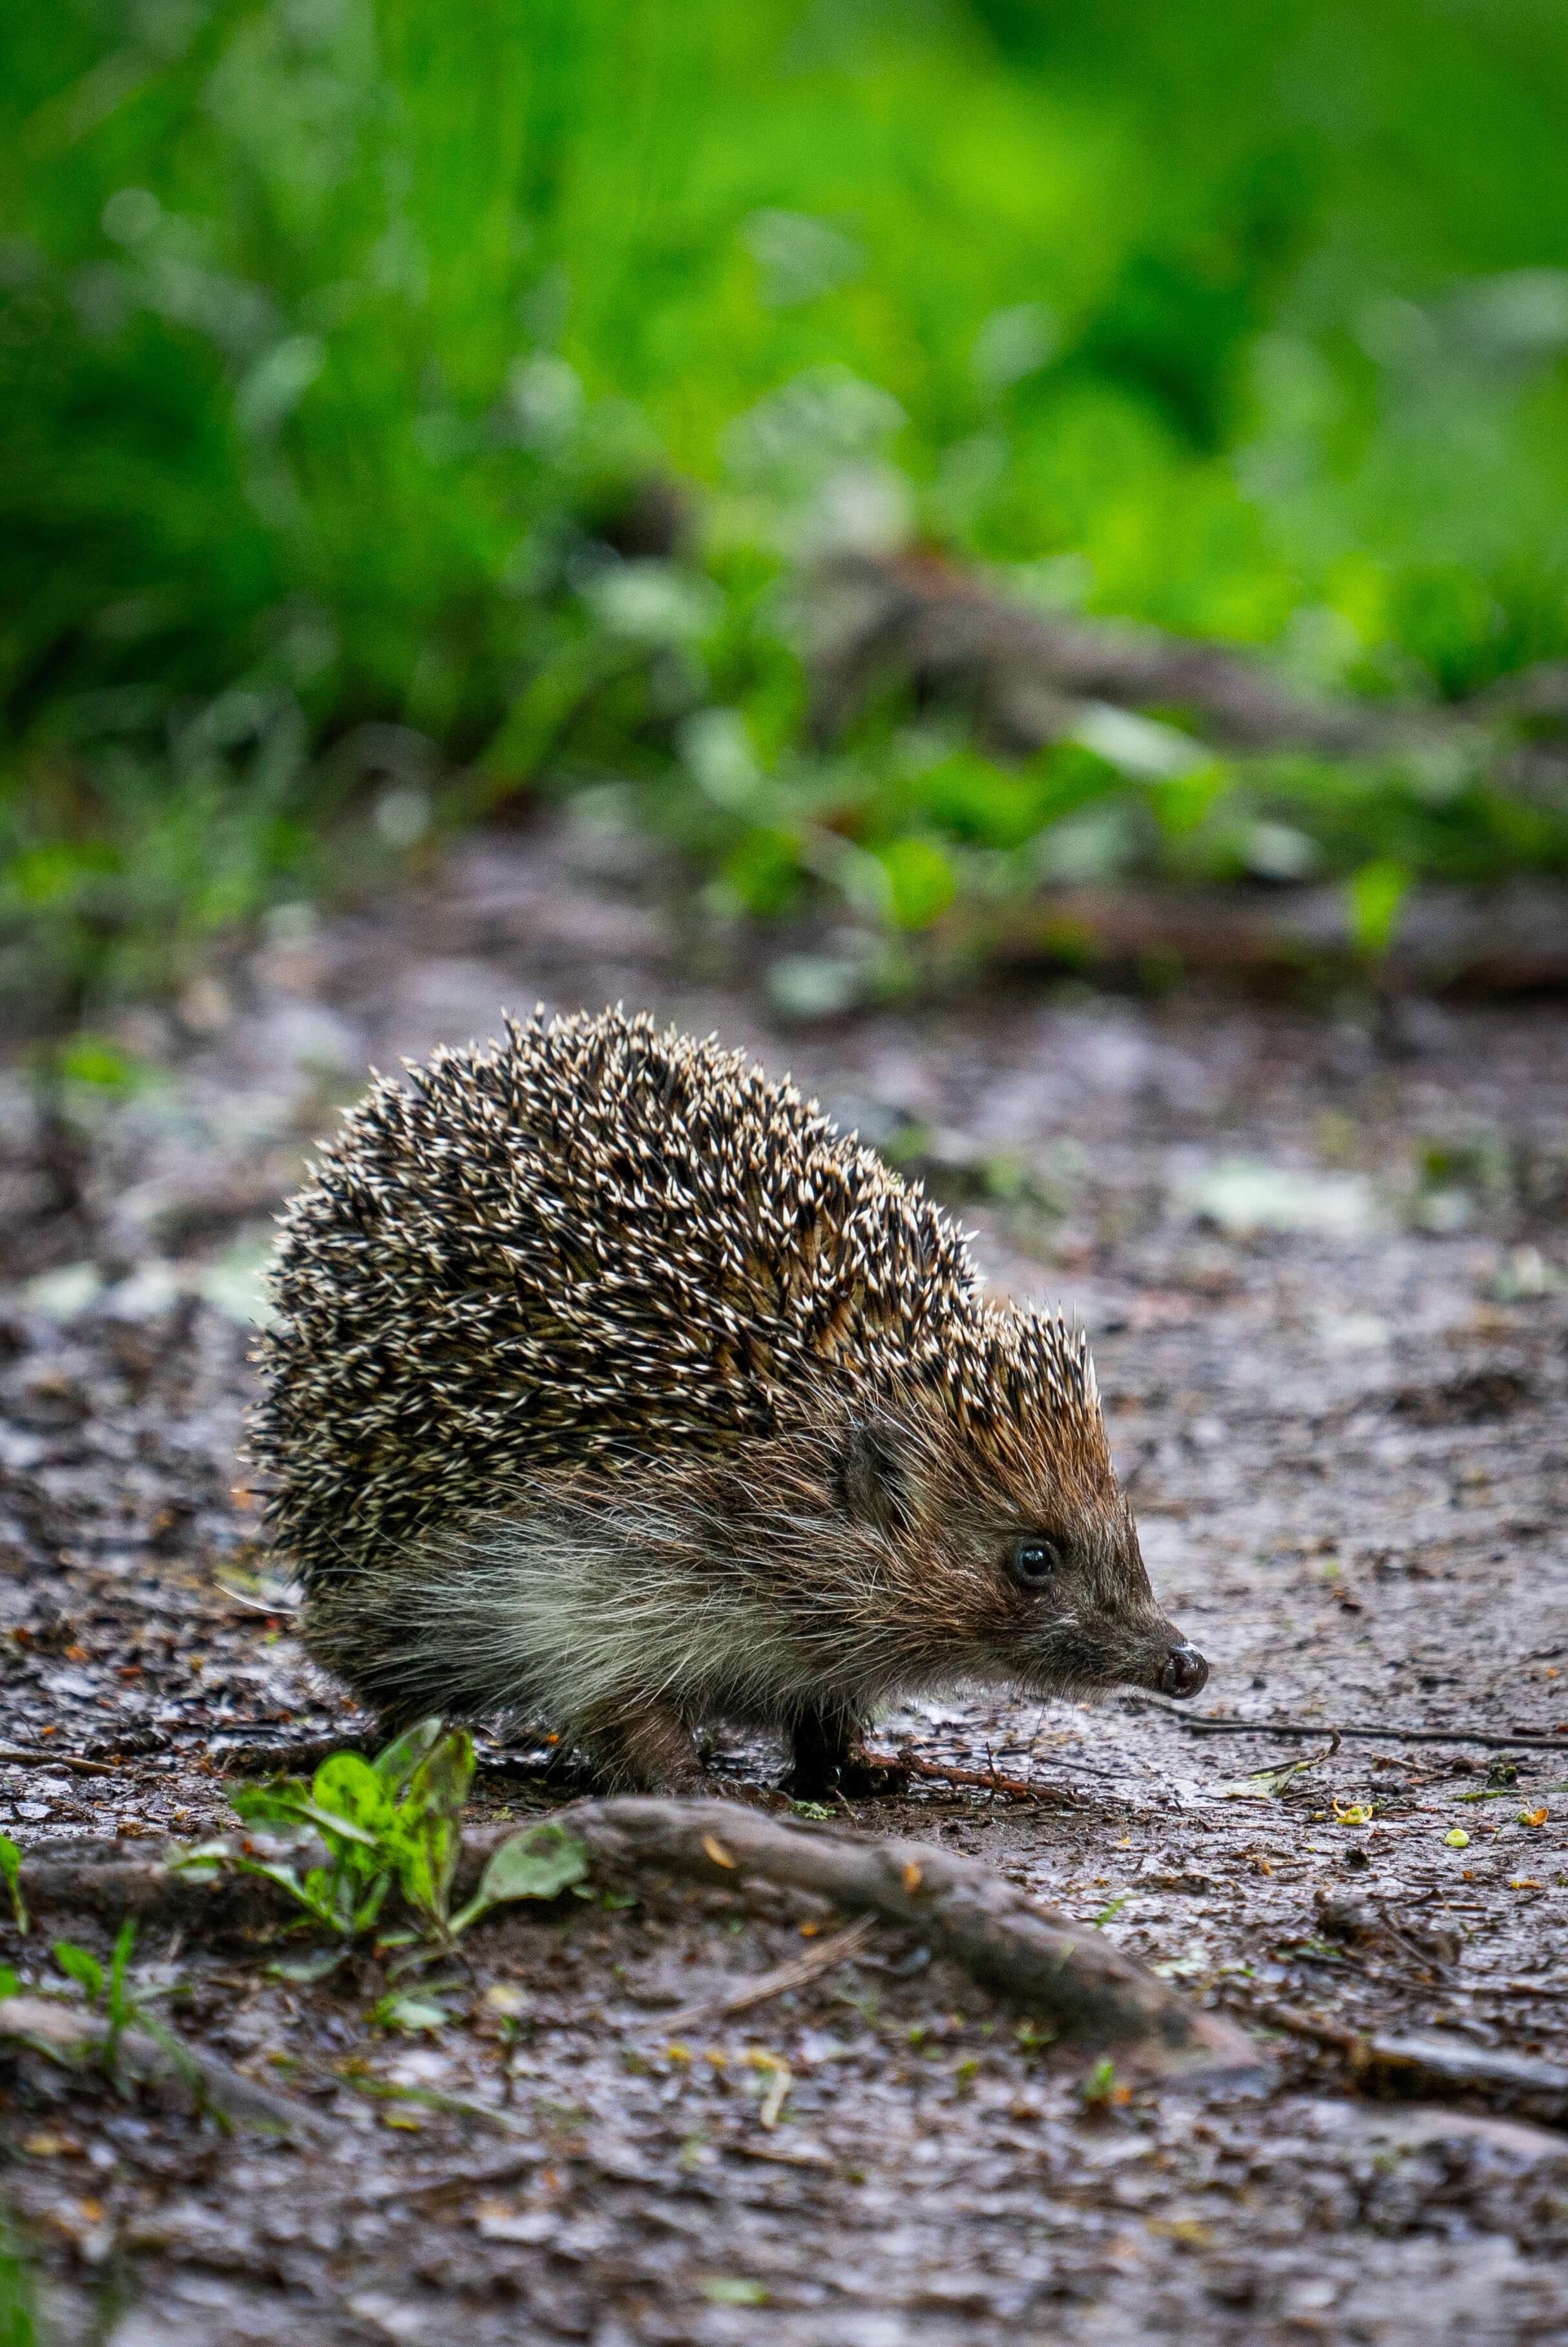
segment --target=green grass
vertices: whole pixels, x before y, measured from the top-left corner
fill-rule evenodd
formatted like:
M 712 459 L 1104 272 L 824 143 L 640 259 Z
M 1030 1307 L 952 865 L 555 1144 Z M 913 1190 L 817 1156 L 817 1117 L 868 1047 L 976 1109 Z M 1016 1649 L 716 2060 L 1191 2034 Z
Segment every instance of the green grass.
M 43 2347 L 43 2334 L 37 2312 L 37 2297 L 34 2270 L 18 2241 L 4 2209 L 0 2207 L 0 2347 Z
M 337 826 L 381 797 L 385 849 L 414 837 L 436 774 L 433 820 L 464 819 L 518 788 L 624 775 L 740 900 L 766 912 L 802 886 L 802 799 L 882 858 L 881 912 L 911 928 L 976 882 L 974 855 L 1021 852 L 1081 785 L 1058 772 L 929 785 L 888 728 L 855 745 L 852 775 L 813 774 L 797 747 L 801 684 L 772 593 L 793 548 L 876 512 L 1057 600 L 1279 651 L 1307 679 L 1386 697 L 1455 696 L 1568 648 L 1568 21 L 1545 0 L 1494 7 L 1220 0 L 1195 19 L 1153 0 L 1103 0 L 1071 13 L 1015 0 L 895 9 L 877 0 L 432 5 L 432 0 L 14 0 L 0 26 L 0 933 L 46 964 L 63 1013 L 153 981 L 270 897 L 326 885 Z M 1309 833 L 1334 872 L 1378 856 L 1479 874 L 1561 861 L 1562 843 L 1466 784 L 1436 814 L 1403 777 L 1310 773 L 1230 780 L 1221 871 L 1255 801 Z M 589 549 L 640 481 L 669 471 L 698 486 L 699 542 L 689 573 L 605 581 Z M 740 711 L 761 782 L 714 805 L 681 754 L 681 723 L 705 709 Z M 1214 821 L 1180 831 L 1188 866 L 1215 841 Z M 1128 819 L 1153 853 L 1164 832 L 1141 804 Z

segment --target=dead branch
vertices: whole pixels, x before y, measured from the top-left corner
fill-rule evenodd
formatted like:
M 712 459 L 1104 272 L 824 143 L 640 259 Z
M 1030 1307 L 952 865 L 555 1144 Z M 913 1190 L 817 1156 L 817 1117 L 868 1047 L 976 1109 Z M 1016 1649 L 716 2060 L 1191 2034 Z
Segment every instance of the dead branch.
M 888 558 L 849 557 L 828 567 L 813 581 L 815 647 L 811 730 L 819 744 L 831 744 L 872 695 L 890 682 L 905 682 L 919 702 L 962 705 L 999 748 L 1026 754 L 1069 732 L 1087 703 L 1182 707 L 1203 718 L 1214 737 L 1241 748 L 1303 747 L 1335 755 L 1364 753 L 1428 737 L 1439 725 L 1424 712 L 1409 714 L 1306 694 L 1258 656 L 1130 624 L 1042 611 L 997 593 L 980 579 L 928 555 Z M 1441 731 L 1450 740 L 1461 730 L 1451 723 Z
M 1568 1985 L 1550 1984 L 1511 1979 L 1503 1982 L 1465 1981 L 1456 1993 L 1467 1995 L 1505 1996 L 1560 2001 L 1568 1998 Z
M 120 1773 L 117 1766 L 67 1751 L 56 1751 L 42 1747 L 0 1746 L 0 1763 L 15 1766 L 57 1768 L 71 1773 L 91 1776 L 111 1777 Z
M 1352 2072 L 1359 2075 L 1377 2073 L 1419 2086 L 1553 2096 L 1561 2103 L 1568 2098 L 1568 2065 L 1471 2045 L 1460 2040 L 1424 2034 L 1403 2036 L 1360 2034 L 1347 2025 L 1285 2004 L 1269 2003 L 1257 2008 L 1260 2019 L 1287 2034 L 1346 2055 Z
M 1191 1716 L 1150 1698 L 1144 1707 L 1160 1712 L 1186 1732 L 1197 1734 L 1252 1734 L 1286 1738 L 1314 1738 L 1325 1736 L 1350 1740 L 1443 1744 L 1472 1744 L 1499 1750 L 1536 1749 L 1568 1757 L 1568 1737 L 1523 1734 L 1501 1735 L 1463 1728 L 1445 1729 L 1398 1727 L 1328 1726 L 1325 1724 L 1277 1719 L 1251 1719 L 1237 1716 Z
M 842 1913 L 876 1915 L 915 1931 L 936 1951 L 1081 2043 L 1123 2047 L 1132 2060 L 1157 2075 L 1214 2077 L 1266 2068 L 1236 2024 L 1194 2004 L 1097 1932 L 1035 1904 L 1020 1890 L 976 1860 L 919 1841 L 876 1840 L 853 1831 L 769 1816 L 736 1802 L 621 1798 L 583 1801 L 553 1812 L 556 1822 L 585 1841 L 595 1873 L 656 1869 L 736 1890 L 752 1881 L 810 1891 Z M 229 1873 L 201 1883 L 184 1879 L 176 1866 L 93 1844 L 76 1850 L 56 1844 L 24 1863 L 23 1884 L 30 1903 L 41 1911 L 87 1912 L 110 1923 L 129 1913 L 143 1919 L 200 1916 L 207 1930 L 276 1921 L 286 1910 L 285 1896 L 263 1878 Z M 469 1837 L 458 1869 L 457 1897 L 471 1891 L 490 1855 L 518 1829 L 511 1824 Z M 306 1846 L 293 1855 L 308 1865 L 320 1857 Z
M 326 2141 L 333 2131 L 316 2113 L 273 2093 L 218 2057 L 181 2040 L 166 2045 L 148 2032 L 131 2025 L 119 2034 L 114 2050 L 115 2074 L 163 2088 L 177 2087 L 200 2106 L 213 2109 L 224 2121 L 238 2121 L 276 2134 Z M 107 2019 L 65 2004 L 24 1993 L 0 1999 L 0 2040 L 38 2050 L 56 2060 L 71 2064 L 103 2054 L 111 2034 Z
M 678 2037 L 689 2028 L 727 2017 L 806 1984 L 862 1951 L 875 1933 L 877 1918 L 867 1916 L 782 1965 L 743 1982 L 725 1995 L 696 2000 L 666 2015 L 655 2015 L 639 2024 Z

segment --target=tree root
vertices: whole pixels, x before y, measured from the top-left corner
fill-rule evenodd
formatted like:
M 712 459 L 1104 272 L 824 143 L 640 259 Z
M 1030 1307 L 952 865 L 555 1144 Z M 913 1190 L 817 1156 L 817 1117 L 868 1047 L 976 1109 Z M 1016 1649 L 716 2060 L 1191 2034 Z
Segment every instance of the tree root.
M 200 2108 L 212 2112 L 224 2126 L 237 2122 L 272 2134 L 324 2141 L 333 2137 L 333 2127 L 306 2106 L 275 2094 L 215 2055 L 171 2036 L 166 2041 L 133 2025 L 121 2030 L 113 2045 L 114 2075 L 180 2090 Z M 30 2047 L 63 2063 L 78 2064 L 90 2057 L 105 2057 L 111 2033 L 108 2020 L 58 2001 L 26 1994 L 0 1998 L 0 2041 Z
M 1271 2065 L 1235 2023 L 1200 2007 L 1092 1929 L 1036 1905 L 1020 1890 L 975 1860 L 923 1842 L 878 1840 L 833 1827 L 780 1819 L 734 1802 L 623 1797 L 583 1801 L 554 1811 L 553 1821 L 585 1842 L 592 1872 L 618 1875 L 652 1869 L 735 1890 L 751 1881 L 811 1892 L 844 1914 L 873 1914 L 916 1932 L 937 1952 L 1082 2045 L 1116 2049 L 1135 2071 L 1165 2078 L 1261 2078 Z M 24 1888 L 36 1910 L 91 1913 L 105 1922 L 200 1917 L 204 1928 L 253 1926 L 286 1912 L 282 1893 L 262 1878 L 229 1873 L 201 1883 L 183 1878 L 177 1866 L 101 1845 L 55 1846 L 24 1865 Z M 468 1837 L 459 1863 L 456 1897 L 471 1892 L 491 1853 L 518 1830 L 515 1823 Z

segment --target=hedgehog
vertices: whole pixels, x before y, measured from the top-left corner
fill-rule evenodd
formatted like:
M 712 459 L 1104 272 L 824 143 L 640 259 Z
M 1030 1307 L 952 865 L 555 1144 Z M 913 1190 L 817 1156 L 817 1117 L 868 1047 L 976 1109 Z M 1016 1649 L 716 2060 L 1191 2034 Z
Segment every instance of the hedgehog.
M 896 1701 L 971 1685 L 1046 1698 L 1131 1685 L 1187 1697 L 1204 1686 L 1208 1666 L 1157 1604 L 1111 1459 L 1086 1336 L 1068 1321 L 985 1295 L 965 1234 L 927 1197 L 784 1082 L 721 1048 L 618 1010 L 525 1023 L 372 1083 L 282 1215 L 250 1444 L 272 1534 L 302 1582 L 305 1645 L 393 1729 L 429 1715 L 548 1731 L 610 1786 L 661 1793 L 702 1788 L 701 1731 L 718 1721 L 782 1731 L 794 1747 L 790 1789 L 813 1797 L 852 1783 L 869 1719 Z

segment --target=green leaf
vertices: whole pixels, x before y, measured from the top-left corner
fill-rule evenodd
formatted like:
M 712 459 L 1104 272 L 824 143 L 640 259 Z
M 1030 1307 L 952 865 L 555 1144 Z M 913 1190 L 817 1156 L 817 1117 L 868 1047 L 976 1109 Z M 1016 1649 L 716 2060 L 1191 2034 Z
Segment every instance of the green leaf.
M 391 1886 L 393 1878 L 389 1872 L 383 1872 L 375 1877 L 364 1899 L 354 1909 L 348 1926 L 355 1936 L 369 1931 L 374 1925 Z
M 131 2005 L 126 1991 L 126 1980 L 129 1959 L 137 1936 L 137 1926 L 134 1919 L 128 1917 L 122 1922 L 114 1944 L 108 1980 L 108 2008 L 110 2024 L 110 2054 L 115 2040 L 130 2016 Z
M 493 1905 L 522 1899 L 548 1899 L 584 1881 L 589 1871 L 587 1846 L 559 1825 L 547 1819 L 509 1839 L 496 1850 L 486 1868 L 474 1899 L 453 1920 L 453 1931 L 461 1931 Z
M 374 1852 L 378 1846 L 378 1834 L 343 1813 L 318 1806 L 313 1799 L 306 1799 L 298 1805 L 296 1815 L 299 1821 L 313 1825 L 332 1845 L 338 1842 L 351 1843 Z
M 0 1999 L 8 1998 L 21 1993 L 22 1985 L 19 1976 L 13 1968 L 0 1964 Z
M 303 1882 L 294 1870 L 283 1864 L 255 1860 L 241 1856 L 234 1860 L 239 1870 L 251 1873 L 271 1881 L 286 1891 L 319 1921 L 334 1930 L 338 1923 L 337 1911 L 330 1898 L 323 1898 L 318 1886 L 328 1883 L 329 1879 L 322 1870 L 315 1870 Z
M 61 1970 L 85 1989 L 90 2002 L 97 2004 L 102 1999 L 105 1983 L 104 1967 L 90 1952 L 74 1943 L 62 1941 L 53 1943 L 53 1954 Z
M 421 1721 L 393 1741 L 376 1758 L 373 1767 L 392 1800 L 399 1800 L 417 1766 L 425 1759 L 444 1733 L 444 1722 L 436 1716 Z
M 452 2017 L 448 2009 L 431 1999 L 395 1993 L 383 1997 L 373 2009 L 369 2019 L 374 2026 L 395 2029 L 409 2034 L 436 2030 L 446 2025 Z
M 461 1816 L 474 1768 L 472 1741 L 464 1730 L 442 1733 L 413 1767 L 383 1841 L 384 1857 L 396 1870 L 400 1889 L 408 1902 L 443 1924 L 447 1913 L 451 1883 L 461 1845 Z
M 16 1844 L 7 1837 L 0 1834 L 0 1877 L 4 1880 L 10 1901 L 17 1931 L 25 1935 L 29 1928 L 29 1916 L 20 1884 L 21 1853 Z
M 722 870 L 723 879 L 746 910 L 768 918 L 784 912 L 799 890 L 803 876 L 799 839 L 792 833 L 778 828 L 763 826 L 749 830 L 723 861 Z
M 282 1827 L 294 1829 L 310 1824 L 310 1787 L 301 1778 L 278 1778 L 261 1785 L 239 1788 L 229 1796 L 231 1809 L 249 1826 L 264 1828 Z
M 713 2304 L 723 2306 L 762 2306 L 767 2303 L 768 2292 L 764 2284 L 748 2278 L 726 2276 L 712 2276 L 702 2280 L 699 2285 L 702 2297 Z
M 351 1928 L 354 1896 L 354 1880 L 338 1865 L 327 1868 L 317 1867 L 308 1870 L 303 1878 L 302 1889 L 307 1902 L 333 1929 L 342 1932 Z
M 1347 887 L 1352 929 L 1356 944 L 1363 956 L 1380 961 L 1389 948 L 1402 906 L 1412 884 L 1413 876 L 1407 866 L 1391 858 L 1378 858 L 1362 866 L 1349 879 Z
M 354 1753 L 345 1752 L 332 1756 L 318 1767 L 312 1784 L 311 1801 L 316 1817 L 327 1816 L 342 1820 L 339 1829 L 357 1829 L 354 1837 L 373 1844 L 395 1811 L 383 1778 L 373 1766 Z
M 1118 2091 L 1117 2075 L 1112 2060 L 1108 2056 L 1102 2056 L 1094 2063 L 1081 2083 L 1079 2090 L 1081 2098 L 1087 2107 L 1102 2106 L 1116 2097 Z
M 948 856 L 934 843 L 913 835 L 891 840 L 875 851 L 887 877 L 889 917 L 900 928 L 916 932 L 931 925 L 952 902 L 957 889 L 956 876 Z

